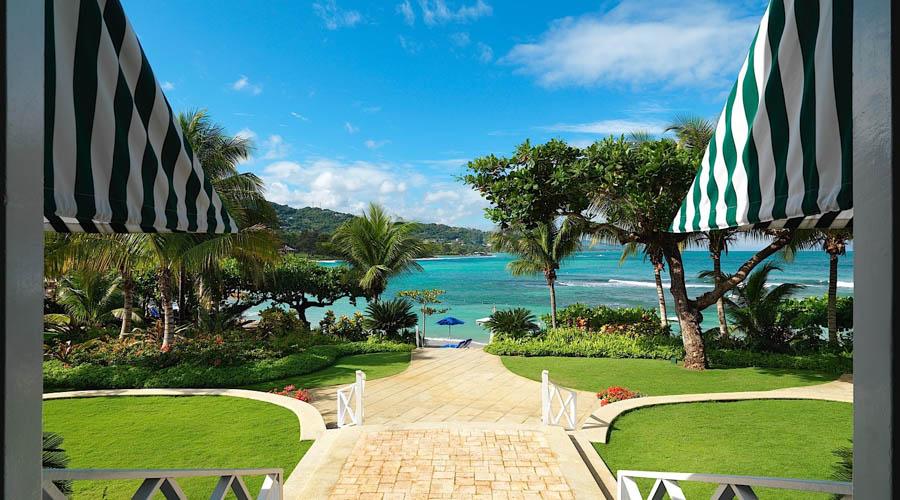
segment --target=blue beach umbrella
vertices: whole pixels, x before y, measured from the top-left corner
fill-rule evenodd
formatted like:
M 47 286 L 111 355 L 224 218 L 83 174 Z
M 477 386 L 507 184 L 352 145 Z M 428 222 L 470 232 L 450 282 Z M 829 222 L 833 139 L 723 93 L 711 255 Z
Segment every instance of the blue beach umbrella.
M 442 319 L 437 322 L 438 325 L 444 325 L 448 326 L 448 335 L 450 335 L 450 330 L 453 325 L 457 325 L 464 324 L 465 322 L 454 317 L 447 317 Z

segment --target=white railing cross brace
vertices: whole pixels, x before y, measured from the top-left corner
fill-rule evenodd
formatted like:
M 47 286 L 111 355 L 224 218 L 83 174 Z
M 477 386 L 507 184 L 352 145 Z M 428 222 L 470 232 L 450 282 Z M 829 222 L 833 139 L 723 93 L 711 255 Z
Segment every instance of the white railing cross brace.
M 366 377 L 364 371 L 356 370 L 356 382 L 337 391 L 337 426 L 340 428 L 347 426 L 354 425 L 358 426 L 363 425 L 364 417 L 363 399 L 364 393 Z
M 546 425 L 563 425 L 568 430 L 575 430 L 577 421 L 577 395 L 576 391 L 562 387 L 554 383 L 550 380 L 548 370 L 542 370 L 542 385 L 541 389 L 542 403 L 542 423 Z M 554 402 L 558 405 L 558 410 L 554 410 Z M 563 417 L 565 417 L 565 424 L 561 424 Z
M 666 495 L 673 500 L 687 500 L 678 482 L 688 481 L 717 484 L 717 487 L 710 500 L 758 500 L 753 487 L 822 493 L 838 495 L 844 500 L 853 499 L 852 483 L 832 481 L 791 479 L 749 476 L 635 471 L 618 471 L 616 500 L 662 500 Z M 644 497 L 637 484 L 637 479 L 655 479 L 650 495 Z
M 243 479 L 247 476 L 266 476 L 256 500 L 283 500 L 283 469 L 90 469 L 44 469 L 42 476 L 42 496 L 44 500 L 63 500 L 67 499 L 53 481 L 104 480 L 129 480 L 142 479 L 142 482 L 131 498 L 137 500 L 149 500 L 159 493 L 168 500 L 186 500 L 187 498 L 176 478 L 197 477 L 220 477 L 210 497 L 211 500 L 223 500 L 230 490 L 238 500 L 251 500 L 252 497 Z

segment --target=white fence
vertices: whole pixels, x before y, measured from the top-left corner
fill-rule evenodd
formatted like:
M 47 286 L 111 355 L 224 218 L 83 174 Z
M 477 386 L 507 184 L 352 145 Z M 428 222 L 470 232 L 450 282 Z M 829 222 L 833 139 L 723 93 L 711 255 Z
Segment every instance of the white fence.
M 577 393 L 573 390 L 562 387 L 552 382 L 549 378 L 549 374 L 548 370 L 542 370 L 542 385 L 541 389 L 542 405 L 542 423 L 546 425 L 562 425 L 568 430 L 575 430 L 577 421 Z
M 617 481 L 617 500 L 659 500 L 667 496 L 672 500 L 687 500 L 678 482 L 689 481 L 718 484 L 717 488 L 710 500 L 729 500 L 735 498 L 741 500 L 754 500 L 758 498 L 753 488 L 768 488 L 838 495 L 845 499 L 853 499 L 852 483 L 831 481 L 787 479 L 749 476 L 739 476 L 708 474 L 676 473 L 636 471 L 619 471 Z M 644 497 L 637 484 L 637 479 L 650 479 L 655 480 L 649 495 Z
M 66 500 L 67 498 L 54 483 L 54 481 L 134 480 L 139 478 L 143 481 L 131 498 L 135 500 L 149 500 L 159 493 L 168 500 L 187 500 L 186 496 L 177 482 L 178 478 L 199 477 L 220 477 L 209 499 L 214 500 L 223 500 L 230 491 L 238 500 L 250 500 L 252 497 L 243 479 L 248 476 L 266 476 L 256 500 L 283 500 L 283 469 L 140 469 L 136 470 L 122 469 L 44 469 L 42 473 L 42 495 L 44 500 Z
M 364 417 L 363 399 L 366 379 L 364 371 L 356 370 L 356 382 L 337 391 L 337 426 L 340 428 L 352 425 L 363 425 Z

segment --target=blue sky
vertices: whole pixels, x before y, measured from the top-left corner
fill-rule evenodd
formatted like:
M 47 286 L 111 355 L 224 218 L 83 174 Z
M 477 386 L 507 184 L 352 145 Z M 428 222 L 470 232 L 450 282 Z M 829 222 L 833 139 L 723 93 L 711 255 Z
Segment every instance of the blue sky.
M 379 201 L 393 213 L 408 219 L 490 228 L 482 213 L 483 199 L 456 180 L 468 159 L 488 154 L 509 154 L 522 140 L 543 141 L 557 136 L 580 146 L 605 135 L 626 133 L 638 129 L 659 133 L 674 115 L 687 112 L 716 119 L 766 5 L 763 0 L 603 1 L 396 0 L 384 1 L 318 0 L 214 1 L 123 0 L 123 5 L 172 104 L 178 110 L 204 108 L 231 133 L 252 136 L 257 147 L 252 159 L 240 167 L 266 179 L 269 199 L 297 207 L 316 206 L 357 214 L 368 201 Z

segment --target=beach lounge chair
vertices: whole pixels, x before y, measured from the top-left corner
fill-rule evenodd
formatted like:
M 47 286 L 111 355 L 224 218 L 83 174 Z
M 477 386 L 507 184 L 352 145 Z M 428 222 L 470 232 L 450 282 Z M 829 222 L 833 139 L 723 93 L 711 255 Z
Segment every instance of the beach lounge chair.
M 441 348 L 468 348 L 471 343 L 473 339 L 470 338 L 455 344 L 452 343 L 441 346 Z

